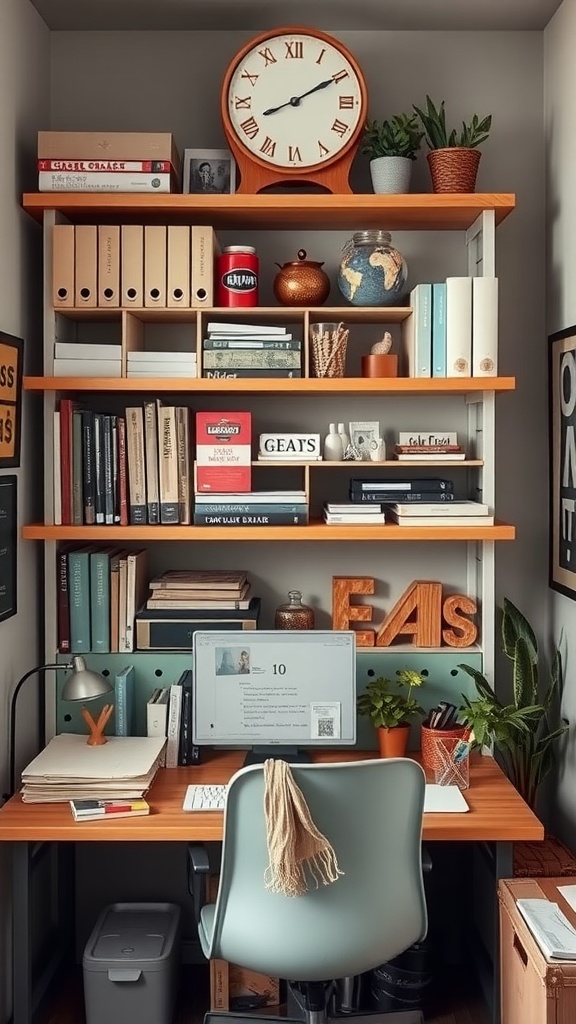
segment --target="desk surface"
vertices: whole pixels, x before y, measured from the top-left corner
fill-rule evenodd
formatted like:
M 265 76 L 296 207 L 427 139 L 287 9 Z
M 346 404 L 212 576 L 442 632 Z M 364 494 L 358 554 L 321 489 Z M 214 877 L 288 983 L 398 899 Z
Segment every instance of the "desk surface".
M 0 809 L 0 841 L 187 841 L 194 840 L 217 841 L 222 839 L 223 812 L 182 812 L 182 804 L 186 787 L 191 782 L 225 783 L 242 764 L 243 752 L 211 753 L 209 761 L 195 768 L 160 769 L 147 797 L 152 810 L 148 816 L 101 822 L 75 823 L 67 803 L 23 804 L 18 794 Z M 470 810 L 466 813 L 443 813 L 425 814 L 423 824 L 424 840 L 473 841 L 500 841 L 543 840 L 544 827 L 518 794 L 493 758 L 473 755 L 470 768 L 470 787 L 465 794 Z M 360 760 L 377 756 L 374 751 L 335 752 L 318 754 L 314 759 L 320 761 Z

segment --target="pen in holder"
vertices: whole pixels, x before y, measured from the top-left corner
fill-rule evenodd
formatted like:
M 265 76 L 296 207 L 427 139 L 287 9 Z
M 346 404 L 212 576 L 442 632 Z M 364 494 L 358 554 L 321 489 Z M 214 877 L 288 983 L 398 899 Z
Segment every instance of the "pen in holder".
M 437 740 L 436 749 L 437 763 L 435 769 L 435 782 L 440 785 L 455 785 L 461 790 L 469 788 L 469 757 L 470 745 L 469 741 L 461 738 L 445 738 Z

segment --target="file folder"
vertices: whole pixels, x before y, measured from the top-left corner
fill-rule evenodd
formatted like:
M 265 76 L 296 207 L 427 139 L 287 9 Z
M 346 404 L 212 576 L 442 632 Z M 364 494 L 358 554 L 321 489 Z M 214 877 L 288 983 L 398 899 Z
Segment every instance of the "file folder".
M 213 306 L 214 290 L 214 265 L 216 257 L 220 250 L 213 228 L 208 226 L 192 226 L 191 231 L 191 304 L 193 308 Z
M 120 303 L 120 229 L 118 225 L 98 225 L 98 306 L 119 307 Z
M 97 303 L 97 225 L 75 225 L 75 306 L 96 307 Z
M 173 308 L 190 306 L 190 253 L 191 239 L 189 226 L 177 225 L 168 226 L 167 245 L 167 306 Z
M 74 224 L 56 224 L 53 228 L 53 264 L 52 269 L 53 291 L 52 301 L 55 308 L 62 307 L 73 307 L 75 300 L 75 291 L 74 287 L 75 277 L 74 269 L 75 251 Z
M 167 265 L 167 228 L 163 225 L 145 225 L 144 230 L 144 307 L 166 307 Z
M 121 230 L 121 306 L 143 307 L 144 303 L 143 299 L 144 289 L 144 230 L 143 225 L 122 225 Z

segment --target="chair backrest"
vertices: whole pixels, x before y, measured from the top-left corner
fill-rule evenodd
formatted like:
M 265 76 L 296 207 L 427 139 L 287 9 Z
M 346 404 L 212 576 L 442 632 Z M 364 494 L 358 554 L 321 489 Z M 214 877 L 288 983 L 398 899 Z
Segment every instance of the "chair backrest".
M 264 809 L 263 765 L 242 768 L 231 780 L 227 798 L 219 890 L 215 907 L 211 955 L 272 976 L 303 981 L 316 981 L 362 973 L 394 957 L 425 936 L 427 923 L 421 864 L 421 832 L 426 777 L 417 762 L 400 758 L 316 765 L 291 765 L 292 773 L 307 802 L 314 823 L 333 846 L 343 874 L 334 884 L 313 888 L 300 897 L 286 897 L 265 889 L 264 873 L 268 863 Z

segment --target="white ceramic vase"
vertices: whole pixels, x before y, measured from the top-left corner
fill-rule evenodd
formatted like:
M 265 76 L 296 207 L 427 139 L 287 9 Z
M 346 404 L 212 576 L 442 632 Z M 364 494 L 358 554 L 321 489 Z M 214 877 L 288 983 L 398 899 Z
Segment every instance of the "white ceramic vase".
M 384 156 L 370 160 L 370 169 L 374 194 L 392 193 L 405 194 L 409 192 L 412 166 L 412 161 L 409 157 Z
M 330 423 L 329 427 L 329 431 L 324 441 L 323 452 L 324 460 L 329 461 L 342 461 L 344 452 L 343 449 L 342 440 L 336 430 L 335 423 Z

